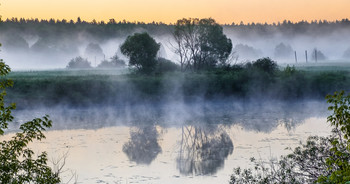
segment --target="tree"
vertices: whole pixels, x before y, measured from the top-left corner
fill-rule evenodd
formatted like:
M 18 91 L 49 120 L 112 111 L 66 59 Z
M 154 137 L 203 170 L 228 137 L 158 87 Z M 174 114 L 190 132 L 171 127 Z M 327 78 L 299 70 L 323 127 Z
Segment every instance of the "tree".
M 36 140 L 40 141 L 46 137 L 42 132 L 51 127 L 52 122 L 47 115 L 42 118 L 37 118 L 20 125 L 20 132 L 16 133 L 11 139 L 0 142 L 0 179 L 1 183 L 25 183 L 54 184 L 60 182 L 59 173 L 52 170 L 47 164 L 48 159 L 46 151 L 35 157 L 34 151 L 28 148 L 28 144 Z M 15 109 L 16 105 L 13 103 L 8 106 L 5 105 L 6 88 L 13 86 L 13 82 L 5 77 L 10 71 L 10 67 L 0 60 L 0 74 L 1 78 L 0 83 L 0 135 L 3 135 L 8 127 L 9 122 L 12 122 L 14 118 L 11 114 L 11 111 Z
M 233 48 L 233 52 L 234 50 L 242 60 L 242 58 L 245 59 L 255 59 L 262 55 L 262 52 L 259 50 L 247 45 L 243 44 L 238 44 Z
M 319 50 L 315 48 L 316 49 L 313 49 L 312 55 L 311 59 L 315 61 L 322 61 L 327 60 L 327 58 L 324 54 L 324 53 Z
M 103 68 L 115 68 L 124 67 L 125 65 L 125 61 L 121 59 L 119 59 L 118 54 L 117 56 L 117 52 L 113 57 L 110 58 L 110 61 L 106 60 L 104 60 L 96 67 Z
M 293 50 L 291 46 L 287 44 L 281 43 L 279 44 L 275 47 L 275 49 L 274 53 L 275 57 L 280 58 L 289 58 L 293 56 Z
M 267 57 L 268 58 L 263 58 L 259 59 L 252 63 L 252 66 L 255 68 L 270 74 L 274 74 L 277 70 L 278 72 L 278 66 L 276 62 Z
M 225 64 L 231 52 L 232 48 L 232 43 L 230 39 L 226 37 L 223 33 L 223 29 L 220 25 L 215 22 L 215 20 L 210 18 L 206 19 L 199 19 L 195 18 L 185 19 L 185 18 L 177 21 L 175 26 L 175 30 L 173 35 L 176 43 L 176 47 L 175 52 L 179 55 L 181 68 L 183 70 L 189 69 L 194 70 L 210 69 L 220 64 Z
M 68 63 L 67 68 L 74 69 L 74 68 L 78 68 L 82 69 L 91 68 L 91 66 L 90 62 L 86 59 L 83 58 L 79 56 L 78 57 L 71 59 L 72 60 Z
M 350 59 L 350 48 L 348 48 L 348 49 L 344 51 L 343 56 L 344 59 Z
M 103 59 L 104 55 L 103 51 L 99 44 L 93 43 L 89 43 L 85 50 L 84 56 L 88 58 L 90 61 L 93 60 L 96 62 L 97 59 L 99 61 Z
M 156 57 L 158 52 L 160 48 L 160 44 L 156 43 L 156 41 L 151 37 L 150 37 L 148 33 L 135 33 L 134 35 L 130 36 L 128 36 L 124 43 L 121 46 L 121 52 L 128 57 L 129 57 L 129 65 L 131 66 L 135 66 L 138 70 L 139 71 L 145 73 L 149 73 L 153 71 L 157 63 Z

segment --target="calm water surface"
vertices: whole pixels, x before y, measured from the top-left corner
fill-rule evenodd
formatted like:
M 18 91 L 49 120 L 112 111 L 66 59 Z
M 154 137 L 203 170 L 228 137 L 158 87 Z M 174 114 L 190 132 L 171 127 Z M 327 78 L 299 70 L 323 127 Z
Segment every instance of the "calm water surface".
M 131 108 L 129 112 L 115 108 L 75 109 L 48 109 L 20 110 L 16 112 L 17 121 L 20 122 L 33 116 L 39 116 L 43 114 L 50 114 L 54 122 L 53 130 L 46 132 L 47 139 L 41 142 L 36 142 L 31 145 L 36 152 L 46 150 L 51 159 L 56 159 L 68 152 L 64 173 L 62 175 L 66 182 L 74 171 L 78 177 L 78 183 L 192 183 L 208 184 L 212 183 L 227 183 L 234 167 L 250 167 L 249 158 L 254 157 L 264 159 L 276 158 L 290 152 L 284 148 L 298 146 L 300 141 L 305 141 L 308 136 L 313 135 L 325 136 L 330 134 L 330 128 L 326 121 L 327 114 L 326 104 L 319 102 L 305 102 L 291 104 L 253 104 L 249 105 L 221 103 L 184 106 L 178 104 L 160 107 L 163 111 L 159 112 L 159 108 L 148 108 L 147 106 Z

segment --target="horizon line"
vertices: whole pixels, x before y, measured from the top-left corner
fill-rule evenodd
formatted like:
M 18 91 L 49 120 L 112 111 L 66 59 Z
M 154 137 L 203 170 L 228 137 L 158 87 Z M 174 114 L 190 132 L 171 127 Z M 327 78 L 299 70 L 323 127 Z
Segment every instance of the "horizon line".
M 30 17 L 32 18 L 16 17 L 6 18 L 5 20 L 1 19 L 4 17 L 0 16 L 0 22 L 16 22 L 15 19 L 18 22 L 25 20 L 23 21 L 31 21 L 48 22 L 53 20 L 56 22 L 54 23 L 66 21 L 66 23 L 71 23 L 73 22 L 74 24 L 78 23 L 99 24 L 97 25 L 110 24 L 144 24 L 148 25 L 152 24 L 169 25 L 174 25 L 177 23 L 167 23 L 160 21 L 152 21 L 148 22 L 144 21 L 138 21 L 134 20 L 132 21 L 124 19 L 122 20 L 117 20 L 113 18 L 109 18 L 107 22 L 103 20 L 97 21 L 96 19 L 90 20 L 92 21 L 82 20 L 79 15 L 76 19 L 77 20 L 61 18 L 63 19 L 56 18 L 58 19 L 52 18 L 47 19 L 43 18 L 36 18 Z M 339 19 L 331 20 L 324 19 L 304 20 L 294 21 L 286 19 L 279 21 L 270 23 L 264 22 L 253 22 L 255 21 L 244 23 L 243 21 L 239 21 L 239 24 L 234 21 L 230 23 L 226 23 L 222 24 L 217 22 L 218 24 L 223 26 L 236 25 L 247 26 L 255 24 L 256 25 L 265 25 L 274 26 L 283 24 L 287 22 L 289 24 L 293 24 L 306 23 L 310 24 L 315 23 L 331 23 L 346 22 L 350 22 L 350 18 L 343 18 Z M 196 18 L 198 17 L 189 17 L 185 19 L 192 18 Z M 199 19 L 205 19 L 205 18 L 197 18 Z M 212 17 L 206 17 L 210 18 L 214 19 Z M 179 20 L 183 19 L 182 17 L 181 19 L 177 19 Z M 80 19 L 80 23 L 79 21 L 78 19 Z

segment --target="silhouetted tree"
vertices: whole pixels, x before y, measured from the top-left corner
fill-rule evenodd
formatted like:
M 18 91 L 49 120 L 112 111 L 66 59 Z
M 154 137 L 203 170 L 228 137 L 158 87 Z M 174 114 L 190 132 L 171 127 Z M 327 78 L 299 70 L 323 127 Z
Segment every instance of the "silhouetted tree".
M 275 48 L 275 49 L 274 53 L 275 57 L 280 58 L 289 58 L 293 56 L 293 50 L 291 46 L 283 43 L 278 44 Z
M 348 48 L 348 49 L 344 51 L 343 56 L 344 59 L 350 59 L 350 48 Z
M 113 68 L 124 67 L 126 65 L 124 60 L 120 59 L 119 58 L 117 54 L 114 55 L 114 56 L 110 58 L 110 61 L 107 60 L 103 60 L 98 66 L 100 68 Z
M 85 57 L 89 58 L 89 60 L 95 60 L 96 63 L 96 60 L 101 60 L 104 56 L 103 50 L 102 49 L 99 44 L 93 43 L 89 43 L 85 50 Z
M 87 68 L 91 68 L 91 66 L 90 62 L 86 59 L 83 58 L 79 56 L 80 57 L 78 57 L 71 59 L 72 60 L 68 63 L 67 68 L 72 68 L 70 69 L 78 68 L 76 69 L 80 68 L 82 69 Z
M 157 62 L 157 66 L 156 68 L 157 72 L 169 72 L 179 70 L 179 65 L 171 61 L 164 58 L 159 57 Z
M 134 35 L 130 36 L 128 36 L 124 43 L 121 46 L 121 52 L 128 57 L 129 57 L 129 65 L 131 66 L 135 66 L 138 70 L 139 71 L 145 73 L 151 73 L 154 69 L 157 63 L 156 56 L 160 46 L 152 37 L 150 37 L 148 33 L 135 33 Z
M 158 142 L 158 140 L 159 134 L 155 126 L 145 126 L 147 127 L 138 128 L 134 131 L 130 131 L 130 141 L 129 141 L 123 145 L 123 152 L 128 156 L 129 160 L 136 162 L 138 164 L 150 164 L 157 156 L 162 150 Z
M 271 59 L 267 57 L 268 58 L 263 58 L 259 59 L 252 63 L 252 66 L 265 72 L 270 73 L 276 73 L 274 72 L 278 71 L 278 66 L 276 62 Z
M 29 45 L 26 40 L 22 37 L 16 34 L 11 34 L 13 35 L 8 35 L 4 40 L 5 47 L 4 48 L 8 50 L 19 50 L 17 49 L 27 50 L 29 49 Z
M 233 49 L 233 51 L 235 51 L 239 58 L 248 59 L 257 59 L 261 54 L 262 56 L 262 52 L 261 51 L 254 48 L 250 46 L 243 44 L 237 44 Z
M 312 53 L 312 58 L 310 59 L 315 60 L 316 60 L 316 56 L 317 58 L 317 60 L 320 61 L 327 60 L 327 58 L 324 54 L 324 53 L 317 49 L 314 49 Z
M 193 18 L 187 19 L 183 18 L 185 19 L 178 20 L 175 26 L 175 30 L 173 35 L 176 42 L 176 49 L 175 51 L 180 57 L 181 70 L 186 69 L 198 70 L 212 68 L 218 64 L 222 64 L 226 62 L 230 54 L 232 49 L 232 45 L 231 40 L 226 37 L 223 33 L 223 29 L 220 25 L 215 22 L 215 20 L 210 18 L 206 19 L 201 19 Z
M 213 127 L 198 126 L 194 125 L 195 126 L 182 126 L 182 138 L 180 142 L 180 149 L 179 154 L 177 158 L 177 167 L 181 174 L 188 175 L 194 174 L 199 175 L 215 174 L 219 168 L 223 166 L 226 158 L 233 152 L 233 143 L 231 139 L 227 133 L 221 129 L 215 126 Z

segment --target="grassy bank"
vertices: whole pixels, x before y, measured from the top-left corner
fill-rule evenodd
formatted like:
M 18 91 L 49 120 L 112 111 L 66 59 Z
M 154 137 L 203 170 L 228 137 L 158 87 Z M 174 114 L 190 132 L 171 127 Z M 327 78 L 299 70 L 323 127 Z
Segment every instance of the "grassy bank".
M 232 98 L 249 99 L 270 100 L 270 99 L 279 100 L 324 99 L 325 95 L 338 90 L 350 90 L 350 72 L 346 70 L 333 70 L 311 69 L 299 67 L 295 68 L 291 67 L 284 68 L 272 73 L 247 67 L 231 67 L 231 68 L 201 72 L 176 72 L 146 76 L 148 75 L 132 74 L 119 70 L 64 70 L 42 71 L 18 71 L 12 72 L 9 76 L 14 82 L 14 87 L 8 90 L 9 101 L 13 101 L 23 106 L 42 105 L 50 106 L 61 105 L 84 106 L 95 105 L 117 105 L 141 103 L 169 101 L 178 101 L 207 100 L 219 98 Z

